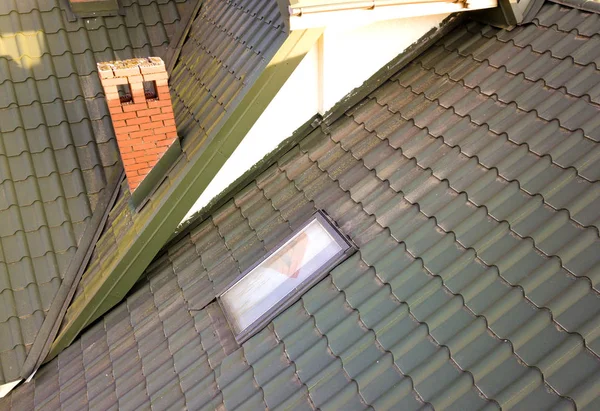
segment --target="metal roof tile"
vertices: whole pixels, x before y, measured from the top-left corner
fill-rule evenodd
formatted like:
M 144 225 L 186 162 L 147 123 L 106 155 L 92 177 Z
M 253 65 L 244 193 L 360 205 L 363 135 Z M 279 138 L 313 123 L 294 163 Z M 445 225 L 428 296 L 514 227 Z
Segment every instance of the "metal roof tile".
M 351 111 L 352 117 L 333 125 L 329 138 L 315 136 L 290 152 L 245 192 L 213 218 L 232 248 L 236 259 L 249 261 L 265 251 L 260 242 L 274 225 L 287 233 L 318 207 L 323 207 L 360 246 L 360 252 L 334 270 L 330 282 L 328 278 L 273 321 L 274 345 L 260 344 L 273 336 L 268 328 L 248 342 L 260 351 L 239 350 L 227 355 L 204 309 L 195 313 L 194 324 L 207 355 L 199 355 L 202 367 L 178 352 L 192 341 L 191 321 L 178 318 L 165 326 L 141 314 L 147 309 L 166 320 L 181 311 L 184 295 L 188 303 L 200 300 L 201 309 L 239 268 L 210 219 L 192 234 L 195 252 L 185 253 L 189 243 L 181 243 L 170 253 L 177 260 L 176 277 L 154 282 L 155 296 L 140 291 L 137 299 L 150 302 L 132 310 L 132 321 L 140 327 L 175 334 L 158 346 L 142 341 L 152 355 L 161 349 L 174 351 L 174 369 L 186 368 L 184 389 L 187 405 L 259 407 L 290 404 L 289 393 L 298 388 L 298 404 L 340 409 L 386 406 L 393 408 L 418 408 L 421 399 L 436 407 L 506 406 L 573 405 L 569 397 L 585 405 L 594 401 L 589 386 L 569 380 L 570 365 L 587 358 L 589 368 L 580 377 L 596 377 L 598 361 L 589 347 L 595 347 L 594 293 L 585 279 L 574 279 L 560 264 L 587 275 L 594 261 L 597 232 L 584 229 L 550 207 L 549 203 L 588 215 L 587 221 L 593 221 L 594 190 L 571 186 L 580 176 L 551 162 L 562 155 L 579 163 L 583 136 L 560 129 L 556 121 L 541 121 L 535 112 L 524 114 L 513 105 L 492 104 L 475 82 L 472 89 L 444 80 L 443 92 L 434 92 L 440 75 L 413 65 L 409 73 L 379 88 L 375 96 Z M 514 42 L 498 42 L 513 36 L 518 42 L 533 41 L 536 33 L 517 28 L 509 36 L 476 23 L 466 25 L 475 40 L 457 53 L 489 53 L 501 62 L 501 53 L 515 54 Z M 441 55 L 433 49 L 421 60 L 436 67 L 448 67 L 457 82 L 476 64 L 452 51 L 439 66 Z M 513 91 L 510 71 L 499 70 L 508 83 L 489 83 L 488 91 L 508 100 L 517 99 Z M 157 387 L 176 387 L 164 357 L 156 379 Z M 137 380 L 135 404 L 144 402 L 143 385 Z M 158 263 L 147 275 L 161 276 L 162 265 Z M 182 400 L 178 389 L 166 403 Z M 572 227 L 585 232 L 584 236 L 572 236 Z M 217 368 L 216 384 L 207 364 Z M 567 335 L 572 345 L 558 346 Z M 255 366 L 246 366 L 245 353 Z M 389 107 L 401 113 L 391 117 Z M 542 249 L 560 256 L 545 256 Z M 470 115 L 464 119 L 451 111 Z M 153 299 L 160 301 L 160 315 Z M 262 363 L 279 365 L 264 369 Z M 465 38 L 464 31 L 452 37 Z M 483 105 L 473 107 L 473 98 Z M 547 75 L 536 68 L 535 75 Z

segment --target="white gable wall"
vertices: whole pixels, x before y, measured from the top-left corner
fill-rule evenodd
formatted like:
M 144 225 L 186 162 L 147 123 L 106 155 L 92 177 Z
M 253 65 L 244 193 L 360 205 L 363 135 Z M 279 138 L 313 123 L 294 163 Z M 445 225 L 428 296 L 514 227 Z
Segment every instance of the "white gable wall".
M 305 57 L 251 129 L 230 158 L 226 162 L 186 216 L 185 221 L 205 206 L 215 197 L 294 132 L 316 113 L 324 114 L 347 94 L 362 84 L 386 64 L 446 18 L 449 14 L 443 14 L 378 22 L 359 27 L 328 27 L 321 39 Z

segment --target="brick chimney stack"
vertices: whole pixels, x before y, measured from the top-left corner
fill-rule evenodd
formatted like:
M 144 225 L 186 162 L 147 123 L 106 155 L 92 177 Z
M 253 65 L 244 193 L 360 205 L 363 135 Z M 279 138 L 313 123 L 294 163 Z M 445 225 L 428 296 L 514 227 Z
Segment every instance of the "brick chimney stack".
M 135 190 L 177 138 L 174 116 L 168 86 L 168 75 L 163 61 L 159 56 L 118 61 L 98 63 L 98 71 L 105 94 L 125 171 L 131 193 Z

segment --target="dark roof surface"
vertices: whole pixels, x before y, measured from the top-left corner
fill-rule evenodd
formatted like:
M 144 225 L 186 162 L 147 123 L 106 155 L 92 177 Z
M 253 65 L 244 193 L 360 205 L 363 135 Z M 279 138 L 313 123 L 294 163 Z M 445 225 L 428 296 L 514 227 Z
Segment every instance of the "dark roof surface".
M 64 326 L 79 316 L 79 308 L 87 303 L 88 297 L 102 281 L 111 271 L 134 241 L 147 241 L 138 235 L 141 228 L 154 218 L 154 206 L 165 201 L 173 182 L 184 177 L 192 158 L 207 147 L 225 121 L 283 43 L 287 36 L 276 2 L 271 0 L 233 2 L 216 0 L 203 1 L 201 9 L 192 24 L 178 60 L 170 76 L 170 86 L 176 122 L 183 152 L 163 183 L 150 198 L 149 204 L 136 213 L 128 205 L 129 195 L 124 188 L 115 208 L 111 211 L 108 225 L 97 244 L 94 257 L 83 276 L 73 303 L 65 317 Z M 116 289 L 115 293 L 124 292 Z
M 263 70 L 268 61 L 280 47 L 287 35 L 276 1 L 260 0 L 234 2 L 230 1 L 207 0 L 203 2 L 201 11 L 194 21 L 170 78 L 175 116 L 179 135 L 183 138 L 184 148 L 196 150 L 211 139 L 225 120 L 227 113 L 232 111 L 241 98 L 244 90 L 250 85 Z
M 0 383 L 14 380 L 19 376 L 20 368 L 52 302 L 100 197 L 109 183 L 117 177 L 121 169 L 119 155 L 110 120 L 96 71 L 96 62 L 140 56 L 163 55 L 188 5 L 177 1 L 121 1 L 126 16 L 120 16 L 69 21 L 65 1 L 38 0 L 34 1 L 0 1 L 0 364 Z
M 562 25 L 546 26 L 552 14 L 566 16 L 570 9 L 547 4 L 533 23 L 510 33 L 472 22 L 453 31 L 326 130 L 317 129 L 205 221 L 156 259 L 130 295 L 55 359 L 40 369 L 34 379 L 0 402 L 2 409 L 158 408 L 219 409 L 258 409 L 267 408 L 343 410 L 376 409 L 466 409 L 496 408 L 597 410 L 600 406 L 600 366 L 598 337 L 600 305 L 597 288 L 600 253 L 598 192 L 598 144 L 592 123 L 564 115 L 572 106 L 600 109 L 590 96 L 600 80 L 579 97 L 566 86 L 573 76 L 557 82 L 564 70 L 599 70 L 593 63 L 583 67 L 569 57 L 560 60 L 549 52 L 507 37 L 538 30 L 532 42 Z M 213 298 L 229 281 L 279 242 L 317 209 L 325 209 L 360 249 L 263 330 L 237 349 Z M 546 97 L 533 111 L 525 111 L 541 81 Z M 516 72 L 506 62 L 506 55 L 520 56 L 521 66 Z M 513 84 L 518 83 L 520 92 L 508 102 Z M 536 69 L 537 62 L 545 55 L 549 62 Z M 570 38 L 581 48 L 580 32 Z M 546 111 L 539 108 L 546 101 L 553 102 Z M 584 12 L 577 27 L 585 27 Z M 566 128 L 578 120 L 580 127 Z

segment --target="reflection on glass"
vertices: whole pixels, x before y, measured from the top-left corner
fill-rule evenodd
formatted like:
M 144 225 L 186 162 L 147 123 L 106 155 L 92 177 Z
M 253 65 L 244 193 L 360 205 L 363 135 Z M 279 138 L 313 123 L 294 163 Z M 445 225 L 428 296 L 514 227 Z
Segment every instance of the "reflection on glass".
M 221 302 L 228 313 L 230 321 L 235 333 L 239 334 L 253 324 L 260 316 L 273 307 L 319 270 L 325 264 L 343 249 L 340 246 L 318 220 L 314 220 L 301 231 L 285 243 L 280 249 L 248 273 L 221 296 Z

